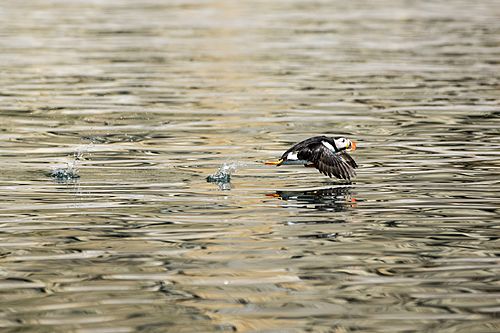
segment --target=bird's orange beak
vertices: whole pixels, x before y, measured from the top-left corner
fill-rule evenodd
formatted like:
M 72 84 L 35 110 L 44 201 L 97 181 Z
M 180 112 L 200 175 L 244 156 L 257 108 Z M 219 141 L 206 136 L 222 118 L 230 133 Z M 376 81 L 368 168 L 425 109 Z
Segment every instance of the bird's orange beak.
M 356 149 L 356 143 L 355 141 L 351 141 L 350 149 L 351 151 L 355 151 Z

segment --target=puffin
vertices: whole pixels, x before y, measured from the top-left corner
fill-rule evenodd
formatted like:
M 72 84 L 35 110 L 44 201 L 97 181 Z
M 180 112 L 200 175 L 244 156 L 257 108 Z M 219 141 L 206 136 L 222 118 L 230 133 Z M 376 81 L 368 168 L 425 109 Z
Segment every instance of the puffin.
M 267 165 L 274 165 L 278 166 L 285 165 L 303 165 L 307 167 L 313 167 L 319 170 L 323 174 L 331 178 L 333 176 L 339 179 L 350 180 L 356 175 L 355 170 L 358 166 L 354 159 L 347 153 L 356 150 L 356 143 L 344 137 L 315 136 L 297 143 L 285 152 L 278 161 L 268 161 L 264 163 Z

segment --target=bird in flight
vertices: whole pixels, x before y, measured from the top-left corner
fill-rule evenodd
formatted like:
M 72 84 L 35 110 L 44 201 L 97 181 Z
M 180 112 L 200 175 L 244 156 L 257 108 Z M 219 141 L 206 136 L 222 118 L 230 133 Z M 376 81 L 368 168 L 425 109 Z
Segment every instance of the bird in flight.
M 331 177 L 333 176 L 340 179 L 351 180 L 356 174 L 355 170 L 358 166 L 352 157 L 347 153 L 356 149 L 356 143 L 344 137 L 315 136 L 307 139 L 296 144 L 285 152 L 278 161 L 271 161 L 265 162 L 265 164 L 278 166 L 285 165 L 303 165 L 307 167 L 314 167 L 327 176 Z

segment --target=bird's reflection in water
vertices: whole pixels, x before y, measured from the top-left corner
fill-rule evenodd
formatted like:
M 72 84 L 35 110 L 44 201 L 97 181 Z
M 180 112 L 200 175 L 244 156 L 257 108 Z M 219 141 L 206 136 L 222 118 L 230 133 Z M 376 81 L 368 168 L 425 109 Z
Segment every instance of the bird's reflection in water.
M 266 196 L 273 197 L 286 201 L 292 206 L 297 207 L 311 208 L 324 211 L 333 211 L 337 212 L 344 211 L 348 209 L 356 207 L 356 200 L 351 193 L 351 186 L 338 186 L 326 188 L 309 190 L 276 191 L 275 193 L 266 194 Z

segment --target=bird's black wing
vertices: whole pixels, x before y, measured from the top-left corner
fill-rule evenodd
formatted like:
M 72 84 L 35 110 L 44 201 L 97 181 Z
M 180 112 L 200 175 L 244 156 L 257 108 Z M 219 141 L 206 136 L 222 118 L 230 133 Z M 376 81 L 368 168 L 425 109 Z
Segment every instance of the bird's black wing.
M 298 158 L 302 160 L 311 161 L 312 163 L 312 157 L 315 150 L 318 145 L 321 145 L 321 142 L 328 139 L 327 137 L 323 136 L 315 136 L 317 137 L 312 137 L 297 143 L 286 151 L 280 158 L 285 159 L 288 154 L 292 152 L 298 152 Z
M 322 145 L 317 145 L 312 153 L 311 160 L 316 168 L 322 173 L 330 177 L 334 176 L 341 179 L 349 180 L 356 175 L 355 169 L 357 166 L 356 162 L 344 151 L 335 153 L 321 144 Z
M 358 166 L 354 159 L 346 152 L 344 150 L 341 154 L 343 159 L 354 169 L 356 169 Z

